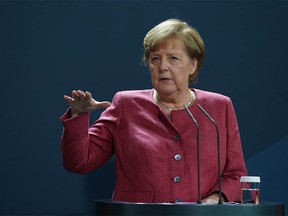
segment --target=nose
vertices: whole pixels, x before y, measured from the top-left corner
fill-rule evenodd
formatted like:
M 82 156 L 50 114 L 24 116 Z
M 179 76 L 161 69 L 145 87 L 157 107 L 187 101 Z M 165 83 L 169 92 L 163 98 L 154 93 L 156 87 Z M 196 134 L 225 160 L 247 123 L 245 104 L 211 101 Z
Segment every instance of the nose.
M 169 65 L 167 59 L 163 58 L 164 59 L 161 59 L 160 63 L 159 68 L 161 72 L 168 71 L 169 69 Z

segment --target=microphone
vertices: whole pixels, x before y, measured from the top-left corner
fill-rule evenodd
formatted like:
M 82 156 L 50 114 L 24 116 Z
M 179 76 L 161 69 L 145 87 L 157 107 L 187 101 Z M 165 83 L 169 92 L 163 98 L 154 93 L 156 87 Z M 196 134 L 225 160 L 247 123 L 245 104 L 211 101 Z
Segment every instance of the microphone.
M 196 140 L 197 138 L 197 175 L 198 181 L 197 179 L 198 183 L 198 189 L 197 204 L 202 204 L 201 200 L 201 196 L 200 181 L 200 153 L 199 136 L 199 126 L 196 120 L 193 115 L 188 108 L 187 104 L 186 106 L 185 104 L 184 107 L 191 118 L 195 124 L 197 129 Z
M 205 114 L 214 125 L 216 130 L 217 140 L 217 144 L 218 154 L 217 158 L 218 162 L 218 177 L 219 197 L 218 205 L 222 205 L 223 203 L 222 197 L 221 180 L 221 172 L 220 151 L 220 138 L 217 124 L 216 123 L 214 120 L 207 112 L 203 107 L 198 104 L 197 105 L 199 109 Z

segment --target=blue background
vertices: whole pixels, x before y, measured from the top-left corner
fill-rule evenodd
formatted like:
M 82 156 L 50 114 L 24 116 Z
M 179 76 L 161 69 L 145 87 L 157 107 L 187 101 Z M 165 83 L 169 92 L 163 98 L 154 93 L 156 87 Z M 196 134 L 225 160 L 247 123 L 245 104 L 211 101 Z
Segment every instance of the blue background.
M 149 72 L 141 63 L 143 38 L 148 30 L 160 22 L 168 18 L 179 18 L 188 22 L 200 32 L 206 44 L 206 57 L 198 83 L 192 87 L 221 93 L 231 97 L 237 114 L 242 140 L 243 149 L 249 174 L 261 176 L 261 197 L 263 201 L 288 203 L 287 184 L 288 172 L 287 167 L 288 129 L 287 74 L 288 2 L 283 1 L 142 1 L 61 1 L 0 1 L 0 81 L 1 107 L 0 130 L 1 135 L 0 168 L 0 214 L 17 215 L 21 214 L 36 215 L 45 215 L 89 214 L 93 213 L 93 200 L 111 197 L 113 186 L 113 159 L 97 171 L 85 175 L 71 174 L 62 168 L 59 143 L 62 131 L 59 118 L 69 106 L 63 99 L 63 94 L 70 94 L 72 89 L 90 90 L 97 100 L 111 100 L 114 94 L 119 90 L 151 88 Z M 91 122 L 97 118 L 100 111 L 92 113 Z

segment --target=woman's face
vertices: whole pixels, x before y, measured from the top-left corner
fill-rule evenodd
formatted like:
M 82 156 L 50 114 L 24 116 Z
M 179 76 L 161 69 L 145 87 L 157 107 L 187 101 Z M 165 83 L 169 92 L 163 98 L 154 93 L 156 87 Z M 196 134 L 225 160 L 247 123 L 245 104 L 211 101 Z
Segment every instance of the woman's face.
M 197 59 L 191 59 L 186 50 L 184 43 L 181 39 L 168 39 L 159 49 L 150 53 L 149 60 L 149 68 L 151 73 L 151 77 L 153 86 L 159 94 L 167 95 L 168 96 L 174 93 L 178 93 L 185 92 L 189 86 L 189 76 L 195 73 L 197 65 Z

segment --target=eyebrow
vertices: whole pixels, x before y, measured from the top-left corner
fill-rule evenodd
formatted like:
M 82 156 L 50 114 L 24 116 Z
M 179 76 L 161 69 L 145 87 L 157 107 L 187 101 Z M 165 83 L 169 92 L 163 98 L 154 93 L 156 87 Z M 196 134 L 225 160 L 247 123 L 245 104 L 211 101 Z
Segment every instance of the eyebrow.
M 178 52 L 175 51 L 166 53 L 164 54 L 169 56 L 172 55 L 181 55 L 181 53 L 179 52 Z M 161 55 L 156 51 L 151 51 L 150 55 Z

